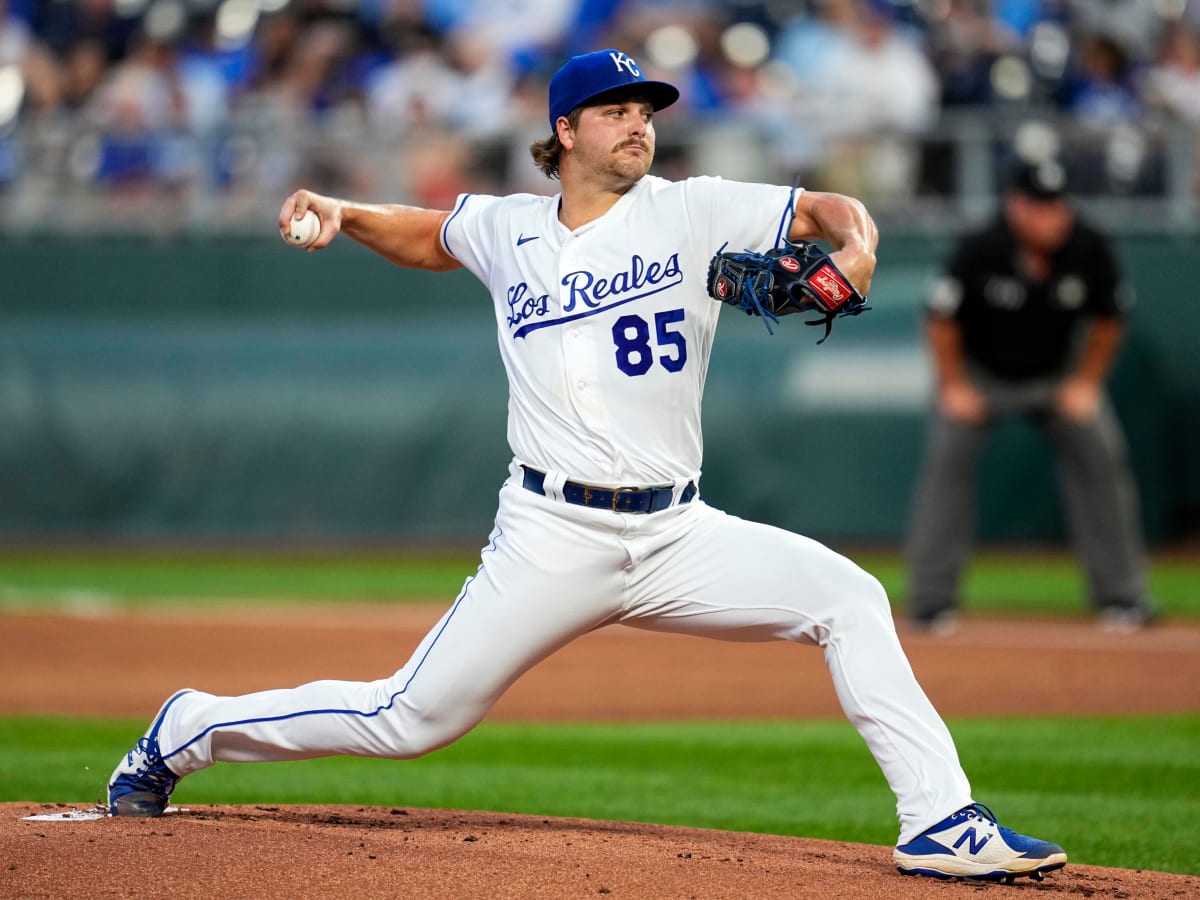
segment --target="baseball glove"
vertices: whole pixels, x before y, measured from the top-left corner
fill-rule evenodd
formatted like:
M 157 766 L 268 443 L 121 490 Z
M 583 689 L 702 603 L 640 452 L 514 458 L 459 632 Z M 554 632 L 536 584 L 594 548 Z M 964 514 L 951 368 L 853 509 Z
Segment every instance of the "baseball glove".
M 769 333 L 773 334 L 771 323 L 778 323 L 778 317 L 799 312 L 816 311 L 822 318 L 805 321 L 807 325 L 825 325 L 825 334 L 817 343 L 823 343 L 830 333 L 834 319 L 844 316 L 856 316 L 869 309 L 864 298 L 838 269 L 827 254 L 811 243 L 785 241 L 784 246 L 762 253 L 747 250 L 742 252 L 725 252 L 723 245 L 710 262 L 707 283 L 708 294 L 715 299 L 762 318 Z

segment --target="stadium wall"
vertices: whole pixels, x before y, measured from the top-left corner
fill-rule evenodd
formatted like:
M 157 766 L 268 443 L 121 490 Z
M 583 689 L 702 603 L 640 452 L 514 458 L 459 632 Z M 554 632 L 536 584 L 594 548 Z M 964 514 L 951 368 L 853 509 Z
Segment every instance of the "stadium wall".
M 0 239 L 0 539 L 478 540 L 488 532 L 509 457 L 505 440 L 506 390 L 489 303 L 483 289 L 465 272 L 437 275 L 400 270 L 347 241 L 319 254 L 301 254 L 277 241 L 27 236 Z M 927 238 L 885 238 L 870 314 L 839 323 L 827 344 L 814 346 L 819 333 L 790 319 L 770 338 L 759 321 L 725 311 L 714 350 L 705 405 L 706 447 L 703 493 L 715 505 L 824 539 L 896 541 L 903 533 L 923 442 L 931 376 L 920 339 L 919 297 L 948 247 Z M 1156 542 L 1177 537 L 1200 526 L 1200 367 L 1196 363 L 1200 253 L 1176 238 L 1123 239 L 1121 252 L 1140 301 L 1113 383 L 1114 400 L 1127 429 L 1148 532 Z M 979 531 L 985 540 L 1061 540 L 1063 527 L 1051 456 L 1036 433 L 1014 423 L 1001 427 L 983 462 Z

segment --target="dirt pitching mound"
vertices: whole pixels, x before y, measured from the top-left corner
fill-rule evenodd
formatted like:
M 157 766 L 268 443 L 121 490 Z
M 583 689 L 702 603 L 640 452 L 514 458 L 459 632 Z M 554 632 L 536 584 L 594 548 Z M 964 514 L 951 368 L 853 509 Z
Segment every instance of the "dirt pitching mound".
M 319 897 L 521 898 L 525 900 L 574 897 L 675 898 L 888 898 L 892 900 L 974 896 L 1059 896 L 1136 899 L 1200 897 L 1200 878 L 1072 865 L 1039 883 L 1024 879 L 1012 885 L 943 882 L 899 876 L 890 863 L 890 848 L 757 834 L 492 813 L 400 808 L 318 806 L 192 806 L 153 820 L 73 818 L 91 811 L 54 805 L 0 803 L 0 897 L 241 897 L 274 898 Z

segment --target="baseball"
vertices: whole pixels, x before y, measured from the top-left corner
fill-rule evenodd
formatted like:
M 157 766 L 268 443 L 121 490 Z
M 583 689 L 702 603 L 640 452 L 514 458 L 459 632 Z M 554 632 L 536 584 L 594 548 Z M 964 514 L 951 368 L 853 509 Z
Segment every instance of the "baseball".
M 313 243 L 319 235 L 321 228 L 321 223 L 317 215 L 311 209 L 306 211 L 300 219 L 293 218 L 289 220 L 288 228 L 282 232 L 283 239 L 288 243 L 295 246 L 306 247 Z

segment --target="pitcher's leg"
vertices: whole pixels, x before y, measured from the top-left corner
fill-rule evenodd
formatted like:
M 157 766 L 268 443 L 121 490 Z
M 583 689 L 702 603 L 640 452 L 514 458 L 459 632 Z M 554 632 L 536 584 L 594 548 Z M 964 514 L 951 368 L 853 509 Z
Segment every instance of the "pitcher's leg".
M 842 708 L 867 743 L 896 796 L 902 840 L 909 840 L 925 828 L 971 802 L 970 787 L 948 730 L 917 682 L 897 636 L 886 594 L 877 580 L 849 560 L 814 541 L 779 529 L 733 517 L 699 504 L 676 544 L 646 545 L 632 604 L 622 621 L 644 628 L 741 640 L 781 639 L 821 645 Z
M 519 498 L 518 510 L 503 505 L 492 544 L 484 551 L 479 572 L 468 581 L 457 601 L 423 640 L 406 665 L 390 677 L 371 682 L 319 681 L 293 688 L 226 697 L 193 692 L 174 704 L 162 724 L 158 739 L 164 762 L 180 777 L 218 761 L 273 761 L 332 755 L 413 758 L 450 743 L 474 726 L 518 675 L 573 638 L 604 623 L 616 607 L 623 556 L 611 536 L 590 534 L 568 520 L 559 521 L 527 498 Z M 535 545 L 546 557 L 536 565 L 529 553 Z M 530 494 L 538 504 L 554 504 Z
M 916 622 L 930 622 L 939 614 L 956 607 L 961 575 L 971 549 L 975 524 L 977 460 L 988 433 L 987 426 L 968 425 L 935 415 L 930 431 L 924 464 L 914 499 L 907 549 L 910 577 L 908 615 Z
M 515 676 L 541 657 L 530 646 L 509 642 L 502 653 L 476 646 L 475 641 L 492 622 L 471 608 L 471 586 L 433 628 L 403 668 L 387 678 L 369 682 L 322 680 L 290 688 L 225 697 L 194 691 L 179 701 L 166 721 L 160 737 L 161 752 L 167 765 L 181 776 L 218 761 L 237 762 L 278 761 L 336 755 L 350 755 L 400 759 L 417 757 L 449 743 L 475 726 Z M 488 666 L 475 669 L 470 660 L 488 659 Z M 472 619 L 464 635 L 456 620 Z
M 1111 407 L 1106 400 L 1095 420 L 1076 423 L 1057 418 L 1047 425 L 1047 431 L 1059 451 L 1059 467 L 1070 528 L 1088 579 L 1092 601 L 1095 606 L 1141 607 L 1148 604 L 1145 550 L 1142 534 L 1137 488 L 1130 471 L 1125 439 Z

